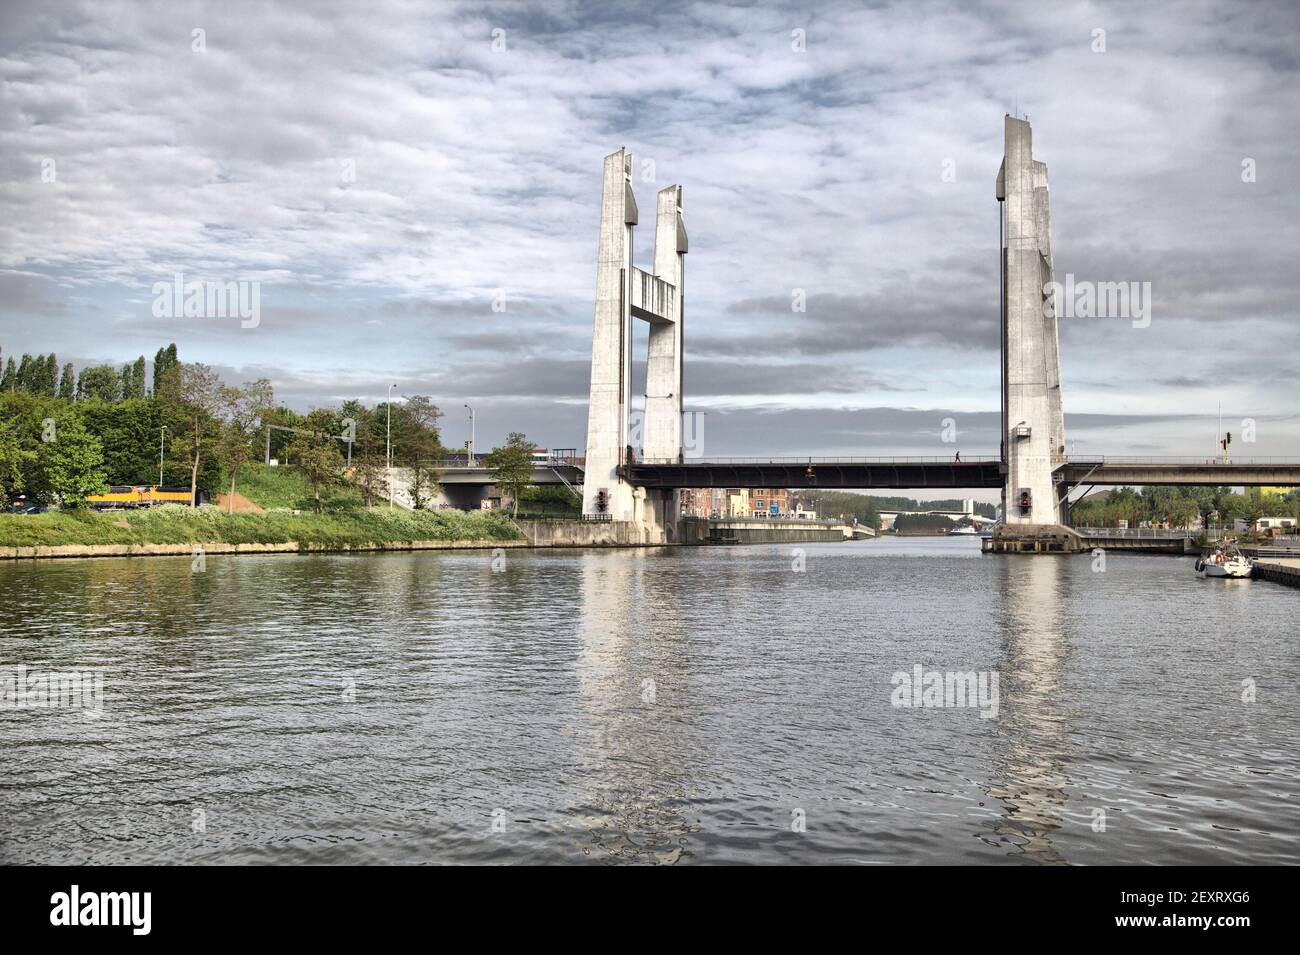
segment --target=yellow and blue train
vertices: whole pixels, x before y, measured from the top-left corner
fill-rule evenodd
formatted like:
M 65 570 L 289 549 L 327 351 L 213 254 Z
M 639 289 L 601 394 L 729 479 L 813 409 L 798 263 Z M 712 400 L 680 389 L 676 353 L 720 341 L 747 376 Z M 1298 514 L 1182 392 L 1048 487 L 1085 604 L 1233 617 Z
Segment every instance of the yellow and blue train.
M 196 491 L 192 499 L 190 487 L 130 486 L 112 486 L 105 493 L 86 496 L 91 507 L 98 509 L 130 509 L 153 506 L 166 503 L 177 503 L 186 505 L 208 503 L 210 499 L 208 492 L 200 489 Z

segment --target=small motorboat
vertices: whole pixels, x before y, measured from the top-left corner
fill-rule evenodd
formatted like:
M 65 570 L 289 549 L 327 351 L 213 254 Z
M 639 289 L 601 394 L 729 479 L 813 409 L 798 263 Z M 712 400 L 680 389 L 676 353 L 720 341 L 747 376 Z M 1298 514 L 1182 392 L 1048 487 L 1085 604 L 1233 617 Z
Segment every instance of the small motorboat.
M 1208 577 L 1237 578 L 1248 578 L 1252 576 L 1253 565 L 1250 559 L 1239 550 L 1234 541 L 1226 540 L 1221 542 L 1208 554 L 1196 561 L 1196 570 Z

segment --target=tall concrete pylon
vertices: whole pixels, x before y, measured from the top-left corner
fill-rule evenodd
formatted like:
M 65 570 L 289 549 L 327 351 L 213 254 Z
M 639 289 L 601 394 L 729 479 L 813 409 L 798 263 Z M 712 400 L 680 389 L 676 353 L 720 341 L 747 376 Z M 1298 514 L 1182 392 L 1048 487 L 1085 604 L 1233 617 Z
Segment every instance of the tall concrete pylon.
M 1050 231 L 1051 227 L 1046 164 L 1033 159 L 1030 123 L 1008 115 L 1004 117 L 1004 159 L 995 184 L 1002 220 L 1002 454 L 1005 470 L 1003 513 L 1007 525 L 1056 525 L 1062 521 L 1054 470 L 1064 461 L 1065 439 L 1061 399 L 1057 304 L 1048 290 L 1054 276 Z
M 631 445 L 629 423 L 633 317 L 650 324 L 645 411 L 642 432 L 642 458 L 677 460 L 681 459 L 682 345 L 684 258 L 689 246 L 682 217 L 682 188 L 675 184 L 658 192 L 653 275 L 633 266 L 633 231 L 639 217 L 631 183 L 633 163 L 631 154 L 622 149 L 605 158 L 598 253 L 583 504 L 584 514 L 608 513 L 613 520 L 641 522 L 648 539 L 671 538 L 677 517 L 676 492 L 635 489 L 617 473 Z

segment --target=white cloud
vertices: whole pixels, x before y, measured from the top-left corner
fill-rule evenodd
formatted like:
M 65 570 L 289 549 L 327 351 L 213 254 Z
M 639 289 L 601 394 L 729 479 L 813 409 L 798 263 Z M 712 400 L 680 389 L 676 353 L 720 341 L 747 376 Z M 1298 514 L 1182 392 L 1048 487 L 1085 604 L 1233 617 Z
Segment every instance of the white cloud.
M 1063 337 L 1067 409 L 1119 412 L 1114 382 L 1131 382 L 1138 361 L 1213 378 L 1222 358 L 1249 349 L 1258 359 L 1234 384 L 1234 400 L 1257 410 L 1285 410 L 1274 377 L 1293 366 L 1296 351 L 1299 231 L 1297 18 L 1290 4 L 1169 6 L 910 3 L 869 9 L 847 1 L 806 10 L 712 5 L 420 4 L 383 0 L 365 6 L 184 3 L 10 5 L 0 52 L 1 287 L 24 290 L 0 300 L 0 343 L 7 351 L 88 350 L 118 362 L 175 339 L 183 356 L 233 368 L 261 366 L 301 403 L 334 398 L 341 366 L 355 385 L 418 373 L 454 407 L 459 381 L 502 381 L 497 400 L 510 403 L 509 376 L 483 377 L 481 343 L 500 342 L 502 365 L 523 351 L 550 382 L 587 355 L 601 157 L 622 145 L 656 164 L 656 182 L 636 182 L 643 209 L 663 184 L 683 182 L 689 234 L 687 340 L 729 343 L 733 362 L 763 356 L 824 362 L 829 375 L 861 368 L 862 385 L 844 404 L 886 402 L 879 381 L 943 407 L 996 407 L 995 338 L 979 315 L 996 316 L 996 175 L 1003 112 L 1017 106 L 1034 120 L 1037 155 L 1050 165 L 1058 268 L 1086 278 L 1154 281 L 1157 313 L 1150 330 L 1067 329 Z M 150 284 L 173 274 L 262 280 L 264 320 L 255 333 L 197 322 L 161 325 L 148 314 Z M 827 302 L 871 304 L 837 322 L 740 309 L 737 302 L 787 299 L 795 286 Z M 1163 410 L 1202 398 L 1157 380 L 1132 401 Z M 793 410 L 825 407 L 827 389 L 783 386 L 770 399 Z M 879 340 L 932 298 L 923 342 Z M 1240 182 L 1241 159 L 1258 161 L 1259 182 Z M 1090 51 L 1091 29 L 1107 29 L 1107 53 Z M 504 317 L 486 307 L 499 289 L 512 304 Z M 638 259 L 648 261 L 653 230 L 641 228 Z M 792 29 L 806 30 L 806 53 L 791 50 Z M 191 51 L 193 28 L 206 30 L 206 52 Z M 56 181 L 41 182 L 42 159 L 55 160 Z M 492 52 L 493 29 L 505 29 L 506 52 Z M 946 159 L 955 162 L 956 182 L 939 178 Z M 775 430 L 770 440 L 795 442 L 804 436 Z

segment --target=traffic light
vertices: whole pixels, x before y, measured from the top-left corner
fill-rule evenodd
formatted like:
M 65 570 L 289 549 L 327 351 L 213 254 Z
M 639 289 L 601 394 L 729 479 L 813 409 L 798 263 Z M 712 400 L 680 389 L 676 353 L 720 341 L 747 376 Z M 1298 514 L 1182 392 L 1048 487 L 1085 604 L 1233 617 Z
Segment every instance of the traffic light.
M 605 513 L 608 509 L 608 495 L 606 489 L 600 489 L 597 494 L 595 502 L 598 513 Z
M 1020 489 L 1018 496 L 1018 502 L 1022 513 L 1027 514 L 1031 512 L 1032 506 L 1031 490 L 1027 489 Z

